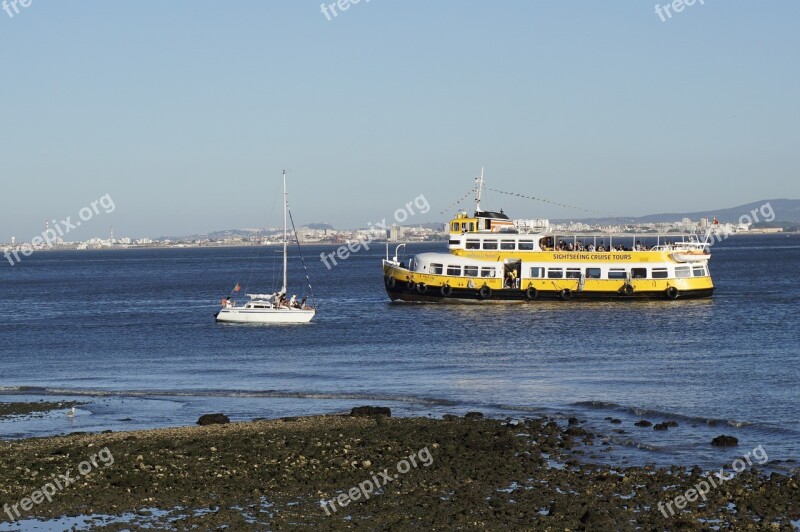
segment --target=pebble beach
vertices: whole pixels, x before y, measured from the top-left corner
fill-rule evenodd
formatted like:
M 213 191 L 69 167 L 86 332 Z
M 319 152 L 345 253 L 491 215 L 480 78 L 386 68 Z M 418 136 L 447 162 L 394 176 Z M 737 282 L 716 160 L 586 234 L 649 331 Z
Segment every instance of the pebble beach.
M 96 530 L 118 530 L 148 526 L 164 529 L 297 530 L 496 529 L 527 530 L 795 530 L 792 521 L 800 518 L 800 477 L 766 472 L 755 464 L 738 473 L 722 467 L 731 478 L 720 482 L 716 472 L 694 467 L 657 468 L 648 466 L 623 468 L 592 464 L 581 458 L 587 449 L 604 445 L 575 418 L 566 423 L 546 418 L 488 419 L 478 412 L 443 418 L 392 418 L 388 409 L 364 407 L 345 414 L 227 423 L 224 415 L 206 418 L 210 425 L 129 432 L 71 435 L 0 442 L 0 501 L 12 510 L 0 514 L 0 530 L 15 530 L 38 521 L 80 524 Z M 73 481 L 37 504 L 35 492 L 65 475 Z M 35 407 L 18 404 L 16 413 L 24 415 Z M 704 481 L 709 488 L 699 497 L 696 490 Z

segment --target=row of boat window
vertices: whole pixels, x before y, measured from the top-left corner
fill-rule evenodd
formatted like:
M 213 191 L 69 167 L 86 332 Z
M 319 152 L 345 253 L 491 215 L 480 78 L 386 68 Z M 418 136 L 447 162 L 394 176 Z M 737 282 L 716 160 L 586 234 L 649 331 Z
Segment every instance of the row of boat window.
M 459 224 L 458 222 L 452 222 L 451 225 L 451 232 L 468 231 L 472 232 L 475 231 L 475 222 L 463 223 Z
M 616 279 L 620 280 L 631 279 L 663 279 L 670 278 L 669 268 L 659 267 L 650 268 L 648 277 L 648 268 L 643 267 L 627 269 L 623 268 L 610 268 L 604 278 L 602 268 L 556 268 L 530 267 L 529 278 L 548 278 L 552 279 L 571 278 L 580 279 L 582 275 L 587 279 Z M 705 266 L 679 266 L 674 269 L 674 278 L 704 277 L 708 275 Z
M 477 250 L 481 249 L 486 250 L 509 250 L 532 251 L 534 250 L 534 240 L 499 240 L 486 240 L 466 240 L 465 249 L 470 250 Z M 459 243 L 457 240 L 453 243 Z
M 670 278 L 669 269 L 665 267 L 641 268 L 610 268 L 605 277 L 601 268 L 547 268 L 538 266 L 529 268 L 529 278 L 545 278 L 554 279 L 571 278 L 580 279 L 583 275 L 584 279 L 617 279 L 622 280 L 629 279 L 663 279 Z M 463 266 L 436 264 L 431 263 L 430 268 L 431 274 L 440 275 L 491 278 L 496 276 L 497 269 L 493 267 Z M 677 266 L 674 270 L 674 278 L 704 277 L 708 275 L 705 266 Z
M 430 264 L 430 270 L 432 274 L 441 275 L 446 271 L 446 275 L 451 276 L 479 277 L 488 278 L 496 277 L 496 267 L 491 267 L 463 266 L 465 267 L 449 265 L 445 267 L 443 264 Z

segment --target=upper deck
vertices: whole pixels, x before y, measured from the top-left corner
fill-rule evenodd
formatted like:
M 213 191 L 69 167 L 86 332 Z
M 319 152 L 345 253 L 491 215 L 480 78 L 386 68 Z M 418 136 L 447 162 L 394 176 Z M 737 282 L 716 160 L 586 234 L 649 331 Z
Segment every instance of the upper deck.
M 648 262 L 668 260 L 674 252 L 686 251 L 707 252 L 705 243 L 700 241 L 696 235 L 687 233 L 652 234 L 614 233 L 561 233 L 551 232 L 546 221 L 537 220 L 539 227 L 548 229 L 532 232 L 520 231 L 518 221 L 510 221 L 500 230 L 492 230 L 496 220 L 482 217 L 477 214 L 473 217 L 460 216 L 452 221 L 448 245 L 450 252 L 455 255 L 484 260 L 501 260 L 509 258 L 533 258 L 537 260 L 600 261 L 623 261 Z M 530 220 L 525 220 L 527 227 L 531 227 Z M 480 230 L 470 229 L 481 226 Z

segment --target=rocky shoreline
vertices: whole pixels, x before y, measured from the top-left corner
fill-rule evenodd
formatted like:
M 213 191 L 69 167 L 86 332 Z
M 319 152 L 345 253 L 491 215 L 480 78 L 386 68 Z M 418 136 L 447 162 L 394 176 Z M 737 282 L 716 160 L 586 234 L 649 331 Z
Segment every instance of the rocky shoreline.
M 0 442 L 0 525 L 21 519 L 88 515 L 127 516 L 114 525 L 98 517 L 91 526 L 108 530 L 121 530 L 146 524 L 175 529 L 228 527 L 234 530 L 344 529 L 410 529 L 611 530 L 657 529 L 796 530 L 791 521 L 800 518 L 800 475 L 764 474 L 755 462 L 726 480 L 697 468 L 610 467 L 579 462 L 574 451 L 602 445 L 574 419 L 569 425 L 546 418 L 492 420 L 475 413 L 465 417 L 427 418 L 390 418 L 386 409 L 365 408 L 349 414 L 230 423 L 201 426 L 119 433 L 89 434 Z

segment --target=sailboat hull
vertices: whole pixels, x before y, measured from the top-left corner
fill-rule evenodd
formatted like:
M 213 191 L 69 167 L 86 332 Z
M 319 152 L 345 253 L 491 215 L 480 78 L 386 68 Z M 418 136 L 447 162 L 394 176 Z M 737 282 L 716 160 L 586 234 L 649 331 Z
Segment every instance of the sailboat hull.
M 278 324 L 303 323 L 307 323 L 311 321 L 315 315 L 315 309 L 289 309 L 285 308 L 275 309 L 257 309 L 235 308 L 226 308 L 219 311 L 216 317 L 216 322 L 233 323 Z

